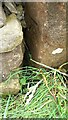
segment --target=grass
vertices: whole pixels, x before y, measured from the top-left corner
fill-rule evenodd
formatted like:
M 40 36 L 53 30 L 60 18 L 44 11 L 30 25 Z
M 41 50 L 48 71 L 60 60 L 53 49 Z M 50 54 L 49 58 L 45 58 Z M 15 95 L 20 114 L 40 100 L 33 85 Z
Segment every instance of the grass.
M 19 79 L 21 87 L 21 88 L 20 92 L 16 95 L 10 95 L 5 98 L 0 98 L 0 105 L 1 103 L 0 110 L 0 118 L 68 118 L 67 103 L 68 101 L 66 96 L 67 92 L 66 83 L 66 77 L 63 75 L 62 75 L 59 73 L 52 70 L 48 71 L 46 69 L 42 68 L 36 68 L 27 66 L 25 67 L 21 68 L 23 69 L 16 70 L 10 75 L 7 81 L 11 79 L 10 78 L 14 77 L 14 75 L 19 74 Z M 33 86 L 38 83 L 39 80 L 43 80 L 41 84 L 40 84 L 36 90 L 34 95 L 32 99 L 29 104 L 25 106 L 26 101 L 23 102 L 25 94 L 26 94 L 28 90 L 27 88 L 29 84 L 29 87 Z

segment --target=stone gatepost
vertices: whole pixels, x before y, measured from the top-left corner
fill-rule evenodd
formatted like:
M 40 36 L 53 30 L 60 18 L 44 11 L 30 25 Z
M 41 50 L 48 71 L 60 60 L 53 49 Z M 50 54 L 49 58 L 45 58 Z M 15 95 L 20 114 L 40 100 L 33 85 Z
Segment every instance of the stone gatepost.
M 25 18 L 27 26 L 26 35 L 26 41 L 30 51 L 33 59 L 41 63 L 45 64 L 49 66 L 56 67 L 60 66 L 62 64 L 67 61 L 66 56 L 66 3 L 60 2 L 55 2 L 49 3 L 45 2 L 45 3 L 40 2 L 37 2 L 33 3 L 26 3 L 25 6 Z

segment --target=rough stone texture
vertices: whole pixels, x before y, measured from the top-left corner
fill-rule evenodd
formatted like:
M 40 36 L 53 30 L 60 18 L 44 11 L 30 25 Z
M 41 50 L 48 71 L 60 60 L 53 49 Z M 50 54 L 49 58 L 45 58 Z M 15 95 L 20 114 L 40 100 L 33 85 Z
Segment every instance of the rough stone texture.
M 14 48 L 15 50 L 15 47 L 19 45 L 19 43 L 20 45 L 23 39 L 23 36 L 22 27 L 20 23 L 17 19 L 15 14 L 12 14 L 7 18 L 6 25 L 1 28 L 0 29 L 0 53 L 12 51 Z
M 23 60 L 24 50 L 24 45 L 22 44 L 18 46 L 12 51 L 7 53 L 0 53 L 0 82 L 2 82 L 2 80 L 6 80 L 7 76 L 10 72 L 10 71 L 15 69 L 15 68 L 19 67 Z
M 4 96 L 5 98 L 6 95 L 13 94 L 17 94 L 19 91 L 20 90 L 19 77 L 18 75 L 15 75 L 14 78 L 11 79 L 11 80 L 4 82 L 0 83 L 0 96 Z
M 65 61 L 66 63 L 66 3 L 41 3 L 37 2 L 35 3 L 26 3 L 25 6 L 25 18 L 27 26 L 26 35 L 27 36 L 26 39 L 27 44 L 32 55 L 33 59 L 35 59 L 35 60 L 45 64 L 53 67 L 57 67 L 64 63 Z

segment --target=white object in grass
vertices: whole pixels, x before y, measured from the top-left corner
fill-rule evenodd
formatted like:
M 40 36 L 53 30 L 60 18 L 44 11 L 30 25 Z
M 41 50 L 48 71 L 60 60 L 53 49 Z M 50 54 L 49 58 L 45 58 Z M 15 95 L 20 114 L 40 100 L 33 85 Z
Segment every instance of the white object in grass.
M 54 50 L 53 50 L 52 54 L 55 54 L 60 53 L 64 50 L 62 48 L 58 48 Z
M 34 92 L 35 94 L 37 87 L 38 89 L 39 84 L 44 80 L 40 80 L 37 84 L 29 88 L 29 92 L 27 92 L 24 98 L 24 102 L 26 100 L 25 106 L 29 104 L 34 95 Z M 28 95 L 29 97 L 27 100 Z

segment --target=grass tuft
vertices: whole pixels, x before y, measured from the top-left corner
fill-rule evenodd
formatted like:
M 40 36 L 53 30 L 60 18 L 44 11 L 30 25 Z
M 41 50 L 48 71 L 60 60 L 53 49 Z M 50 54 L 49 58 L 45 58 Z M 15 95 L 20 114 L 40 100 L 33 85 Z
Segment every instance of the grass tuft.
M 23 69 L 16 70 L 10 75 L 7 81 L 11 79 L 14 75 L 19 74 L 19 79 L 21 87 L 21 88 L 20 92 L 16 95 L 8 96 L 5 98 L 1 98 L 0 101 L 1 105 L 0 114 L 0 118 L 2 115 L 2 118 L 34 118 L 68 118 L 68 112 L 66 108 L 67 108 L 67 103 L 68 101 L 66 96 L 67 92 L 66 83 L 66 77 L 65 77 L 59 73 L 53 70 L 47 71 L 46 69 L 42 68 L 39 69 L 37 68 L 27 66 L 25 67 L 21 68 Z M 40 84 L 36 90 L 34 95 L 29 104 L 25 106 L 26 101 L 23 102 L 25 94 L 26 94 L 28 90 L 28 85 L 29 87 L 29 88 L 33 86 L 38 83 L 39 80 L 43 80 L 41 84 Z

